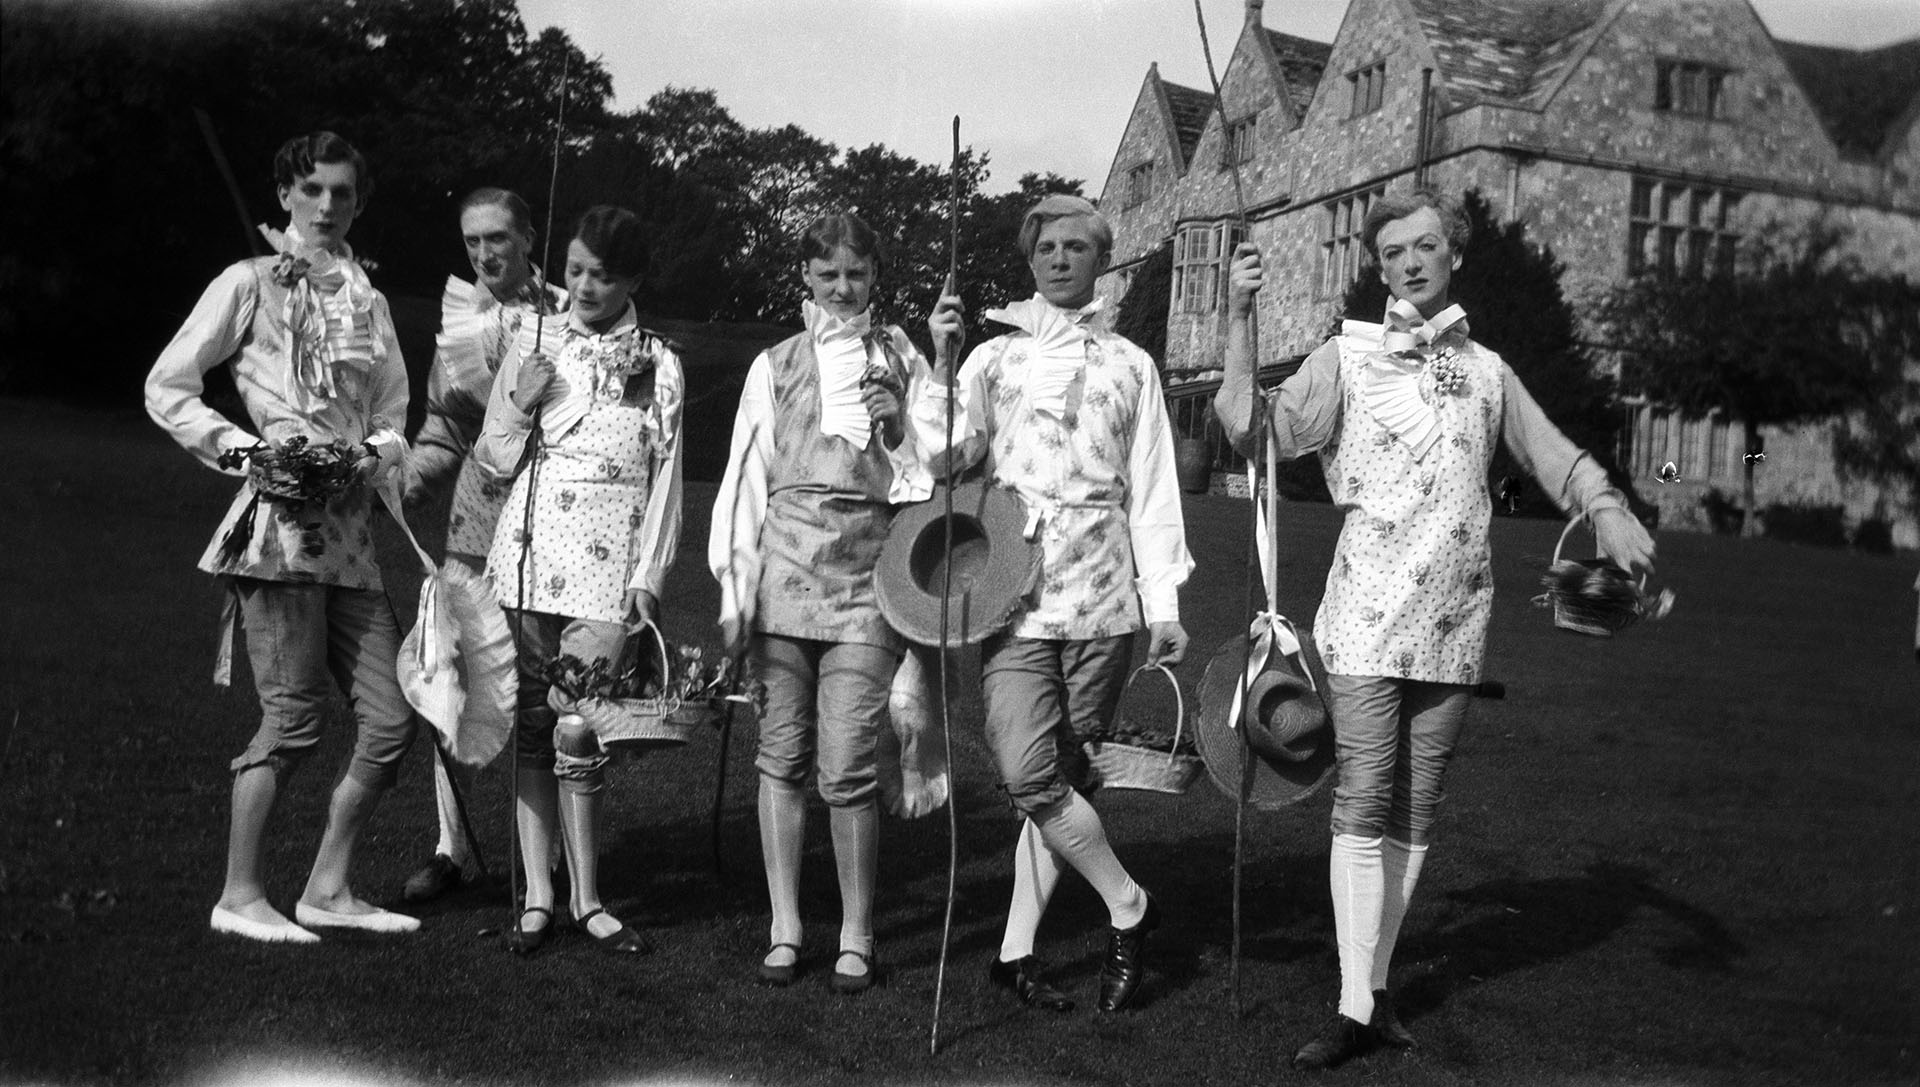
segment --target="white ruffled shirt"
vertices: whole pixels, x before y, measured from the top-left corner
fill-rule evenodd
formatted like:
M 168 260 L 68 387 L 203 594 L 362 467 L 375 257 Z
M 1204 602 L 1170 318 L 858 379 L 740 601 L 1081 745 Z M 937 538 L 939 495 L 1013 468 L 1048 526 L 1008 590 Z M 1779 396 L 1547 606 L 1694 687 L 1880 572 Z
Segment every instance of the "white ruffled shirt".
M 1382 351 L 1368 359 L 1369 381 L 1363 396 L 1369 414 L 1395 438 L 1408 446 L 1416 462 L 1422 461 L 1441 436 L 1437 411 L 1420 393 L 1420 379 L 1432 350 L 1443 345 L 1464 345 L 1468 338 L 1468 324 L 1463 308 L 1452 304 L 1427 321 L 1413 304 L 1401 298 L 1387 308 L 1381 340 Z
M 873 424 L 862 397 L 861 380 L 869 367 L 868 346 L 865 339 L 871 328 L 871 309 L 865 310 L 851 318 L 837 318 L 809 299 L 803 301 L 802 312 L 818 364 L 820 403 L 820 430 L 823 435 L 841 437 L 863 452 L 872 438 Z
M 988 319 L 1020 328 L 1033 338 L 1026 387 L 1028 402 L 1037 410 L 1058 419 L 1066 417 L 1069 390 L 1085 369 L 1087 344 L 1091 338 L 1082 324 L 1104 306 L 1105 298 L 1097 298 L 1087 306 L 1074 310 L 1067 310 L 1054 305 L 1037 292 L 1032 298 L 1002 308 L 985 311 Z

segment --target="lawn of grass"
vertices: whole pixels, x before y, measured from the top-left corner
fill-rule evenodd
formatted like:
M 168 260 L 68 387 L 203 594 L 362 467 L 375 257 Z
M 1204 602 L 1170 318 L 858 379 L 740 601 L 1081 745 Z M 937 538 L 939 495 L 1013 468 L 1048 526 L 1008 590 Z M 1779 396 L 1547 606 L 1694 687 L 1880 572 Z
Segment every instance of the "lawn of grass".
M 1328 797 L 1248 821 L 1242 1016 L 1229 1003 L 1231 805 L 1205 783 L 1181 798 L 1115 793 L 1099 801 L 1121 854 L 1166 912 L 1142 1007 L 1115 1017 L 1090 1012 L 1104 915 L 1094 895 L 1070 878 L 1047 922 L 1041 950 L 1084 1004 L 1067 1018 L 1023 1011 L 983 984 L 1006 894 L 1013 823 L 993 791 L 971 695 L 955 707 L 961 866 L 940 1053 L 927 1053 L 948 855 L 945 818 L 885 823 L 877 924 L 885 984 L 855 1000 L 826 991 L 838 899 L 817 804 L 803 890 L 813 971 L 789 991 L 750 982 L 766 933 L 752 805 L 751 724 L 736 733 L 728 773 L 724 884 L 710 871 L 707 828 L 716 741 L 626 764 L 613 775 L 603 887 L 618 912 L 651 928 L 659 954 L 617 962 L 575 936 L 529 962 L 501 950 L 502 892 L 474 889 L 426 909 L 423 932 L 406 940 L 270 950 L 211 937 L 205 919 L 220 886 L 231 759 L 257 719 L 243 663 L 231 692 L 208 685 L 217 593 L 192 567 L 228 497 L 227 485 L 175 447 L 141 415 L 3 400 L 0 407 L 0 1008 L 0 1080 L 70 1084 L 198 1082 L 259 1060 L 411 1083 L 580 1084 L 669 1077 L 783 1083 L 1250 1084 L 1297 1079 L 1285 1057 L 1329 1015 L 1337 986 L 1325 876 Z M 1920 1074 L 1920 673 L 1911 654 L 1913 559 L 1663 533 L 1660 556 L 1680 600 L 1672 618 L 1603 642 L 1560 633 L 1528 601 L 1558 526 L 1501 519 L 1494 526 L 1498 589 L 1488 669 L 1508 696 L 1476 701 L 1393 979 L 1421 1050 L 1373 1055 L 1320 1079 L 1391 1084 L 1912 1084 Z M 1179 673 L 1191 692 L 1210 652 L 1243 625 L 1245 503 L 1192 495 L 1185 506 L 1199 570 L 1182 599 L 1196 652 Z M 386 902 L 431 846 L 431 792 L 425 748 L 416 748 L 366 840 L 358 884 Z M 334 726 L 321 753 L 285 790 L 271 861 L 276 902 L 291 904 L 310 862 L 348 730 Z M 711 483 L 689 483 L 682 554 L 667 602 L 670 634 L 710 644 L 716 594 L 702 566 Z M 1338 525 L 1330 507 L 1296 504 L 1283 515 L 1283 608 L 1310 619 Z M 491 770 L 473 800 L 490 860 L 505 864 L 506 778 Z M 394 539 L 385 540 L 396 604 L 410 618 L 414 588 Z

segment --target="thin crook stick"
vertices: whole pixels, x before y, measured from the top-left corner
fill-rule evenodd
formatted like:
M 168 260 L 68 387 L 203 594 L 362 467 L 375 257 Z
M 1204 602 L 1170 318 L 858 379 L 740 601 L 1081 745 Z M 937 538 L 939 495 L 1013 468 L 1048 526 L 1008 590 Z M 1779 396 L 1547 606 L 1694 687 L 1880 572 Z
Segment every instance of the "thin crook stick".
M 949 611 L 952 582 L 953 524 L 953 480 L 949 478 L 943 492 L 944 509 L 943 580 L 940 613 L 940 654 L 941 722 L 947 767 L 953 767 L 950 719 L 949 654 Z M 949 837 L 948 878 L 930 1038 L 930 1054 L 937 1055 L 944 986 L 956 897 L 958 852 L 957 789 L 950 788 L 947 804 Z M 950 261 L 944 294 L 952 295 L 958 292 L 958 269 L 960 177 L 960 117 L 955 115 L 952 122 L 952 159 L 949 201 L 950 225 Z M 952 450 L 956 388 L 948 389 L 944 425 L 945 449 Z M 957 362 L 949 357 L 949 374 Z
M 1232 863 L 1232 927 L 1230 965 L 1230 997 L 1235 1018 L 1243 1014 L 1241 995 L 1242 891 L 1245 815 L 1254 768 L 1251 748 L 1246 745 L 1247 726 L 1253 712 L 1249 696 L 1250 681 L 1243 663 L 1238 681 L 1242 719 L 1236 726 L 1242 739 L 1240 793 L 1236 800 L 1234 841 Z M 1193 2 L 1216 112 L 1220 118 L 1224 157 L 1233 182 L 1237 219 L 1244 236 L 1251 238 L 1251 226 L 1247 216 L 1244 187 L 1236 159 L 1231 148 L 1227 117 L 1207 34 L 1201 0 Z M 1248 477 L 1254 489 L 1252 496 L 1254 528 L 1248 539 L 1246 600 L 1253 600 L 1255 578 L 1259 576 L 1259 487 L 1262 481 L 1258 469 L 1251 469 Z M 1251 322 L 1249 347 L 1252 357 L 1253 438 L 1256 451 L 1265 446 L 1265 411 L 1260 389 L 1256 321 Z M 1264 484 L 1271 489 L 1273 482 L 1269 477 Z
M 259 234 L 253 227 L 244 197 L 223 150 L 210 116 L 204 109 L 196 106 L 192 110 L 215 165 L 232 201 L 251 251 L 257 255 L 264 255 L 265 247 Z
M 534 505 L 543 440 L 539 406 L 535 406 L 530 437 L 531 445 L 521 467 L 527 474 L 520 553 L 517 572 L 515 630 L 516 658 L 525 637 L 525 598 L 530 564 Z M 517 738 L 509 738 L 513 753 L 509 834 L 510 852 L 510 907 L 516 910 L 512 922 L 513 931 L 519 935 L 524 911 L 520 909 L 524 894 L 522 866 L 518 843 L 521 755 Z M 570 50 L 563 50 L 559 79 L 550 181 L 543 239 L 543 277 L 551 255 L 553 214 L 564 119 L 566 80 L 570 59 Z M 541 351 L 545 304 L 535 306 L 536 326 L 535 352 Z
M 564 126 L 564 113 L 571 48 L 563 48 L 558 97 L 554 130 L 552 159 L 544 229 L 542 237 L 543 253 L 541 275 L 550 279 L 552 233 L 557 187 L 557 179 Z M 544 306 L 536 307 L 536 326 L 535 349 L 537 353 L 542 347 Z

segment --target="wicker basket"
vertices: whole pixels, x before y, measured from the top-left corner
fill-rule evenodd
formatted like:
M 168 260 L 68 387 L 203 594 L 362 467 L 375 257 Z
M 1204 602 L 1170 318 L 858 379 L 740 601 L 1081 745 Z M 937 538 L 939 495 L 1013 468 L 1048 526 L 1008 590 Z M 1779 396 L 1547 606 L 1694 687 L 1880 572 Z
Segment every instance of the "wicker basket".
M 1609 637 L 1643 618 L 1662 619 L 1671 607 L 1673 594 L 1664 588 L 1654 599 L 1646 596 L 1644 575 L 1637 579 L 1607 559 L 1598 558 L 1581 560 L 1563 559 L 1561 554 L 1573 530 L 1585 518 L 1575 518 L 1567 523 L 1556 545 L 1552 561 L 1541 582 L 1547 591 L 1534 599 L 1536 605 L 1551 608 L 1555 627 L 1594 637 Z
M 665 694 L 659 696 L 615 699 L 594 698 L 582 700 L 571 710 L 589 723 L 602 746 L 669 746 L 686 744 L 703 719 L 702 715 L 685 712 L 689 708 L 676 696 Z M 655 624 L 649 622 L 630 634 L 621 652 L 621 670 L 631 664 L 645 633 L 650 633 L 659 655 L 659 680 L 662 691 L 671 690 L 669 659 L 664 635 Z
M 1118 742 L 1100 741 L 1086 744 L 1095 780 L 1104 787 L 1175 794 L 1184 793 L 1205 769 L 1202 760 L 1196 756 L 1180 754 L 1175 750 L 1157 750 Z M 1128 680 L 1129 689 L 1143 672 L 1156 671 L 1165 676 L 1176 696 L 1176 730 L 1172 747 L 1177 749 L 1183 736 L 1186 717 L 1183 695 L 1176 677 L 1164 664 L 1138 668 Z

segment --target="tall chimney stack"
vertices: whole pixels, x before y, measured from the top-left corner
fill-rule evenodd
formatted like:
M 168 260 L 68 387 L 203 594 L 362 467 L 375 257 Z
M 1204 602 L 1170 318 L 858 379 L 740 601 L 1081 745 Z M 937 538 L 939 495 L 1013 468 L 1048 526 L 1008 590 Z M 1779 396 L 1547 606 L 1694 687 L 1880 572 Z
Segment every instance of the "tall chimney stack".
M 1245 21 L 1247 25 L 1263 26 L 1262 12 L 1265 0 L 1245 0 Z

